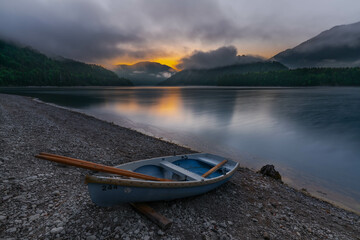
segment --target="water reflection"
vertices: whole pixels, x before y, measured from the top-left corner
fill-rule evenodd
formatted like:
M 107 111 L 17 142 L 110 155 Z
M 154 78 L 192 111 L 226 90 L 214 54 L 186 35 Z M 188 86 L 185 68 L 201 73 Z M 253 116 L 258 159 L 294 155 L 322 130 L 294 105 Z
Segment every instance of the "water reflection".
M 207 151 L 233 158 L 248 166 L 257 168 L 266 163 L 276 164 L 287 180 L 315 192 L 319 188 L 325 188 L 334 194 L 326 198 L 337 198 L 346 196 L 347 206 L 360 211 L 360 176 L 357 172 L 360 168 L 360 88 L 264 89 L 228 88 L 172 88 L 50 88 L 15 90 L 25 95 L 37 97 L 46 101 L 77 109 L 100 118 L 135 128 L 154 135 L 176 141 L 202 151 Z
M 173 89 L 168 92 L 160 92 L 156 94 L 156 98 L 154 99 L 153 95 L 144 94 L 140 94 L 134 91 L 128 92 L 128 96 L 113 99 L 112 101 L 107 103 L 105 107 L 110 110 L 112 110 L 120 114 L 126 113 L 127 115 L 138 116 L 142 116 L 153 115 L 159 118 L 169 117 L 176 119 L 181 117 L 181 113 L 183 109 L 181 99 L 181 93 L 180 89 Z
M 170 88 L 165 91 L 162 87 L 161 89 L 154 89 L 150 94 L 148 91 L 128 90 L 123 92 L 117 97 L 107 101 L 105 107 L 108 111 L 115 112 L 120 115 L 125 115 L 133 120 L 153 125 L 159 125 L 160 122 L 162 127 L 172 129 L 176 129 L 188 131 L 194 131 L 204 130 L 213 127 L 225 126 L 230 123 L 233 115 L 236 98 L 236 92 L 231 92 L 225 93 L 222 91 L 202 91 L 200 95 L 195 89 L 188 89 L 185 91 L 181 88 Z

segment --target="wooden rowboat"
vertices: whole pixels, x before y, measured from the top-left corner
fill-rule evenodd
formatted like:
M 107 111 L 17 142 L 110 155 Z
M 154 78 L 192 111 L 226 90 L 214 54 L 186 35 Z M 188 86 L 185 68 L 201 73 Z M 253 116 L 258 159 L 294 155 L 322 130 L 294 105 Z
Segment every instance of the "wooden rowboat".
M 226 160 L 222 157 L 205 153 L 194 154 L 154 158 L 132 162 L 116 166 L 116 168 L 135 173 L 154 177 L 161 180 L 146 180 L 120 176 L 115 174 L 103 173 L 98 173 L 86 176 L 86 181 L 91 198 L 94 203 L 100 206 L 110 206 L 125 202 L 146 202 L 164 200 L 169 200 L 197 195 L 210 191 L 228 181 L 238 168 L 239 164 L 230 160 Z
M 223 157 L 205 153 L 164 157 L 143 160 L 124 164 L 114 167 L 104 165 L 79 159 L 43 152 L 34 157 L 42 159 L 73 166 L 97 171 L 101 173 L 86 176 L 86 181 L 91 198 L 94 203 L 100 206 L 109 206 L 118 204 L 124 202 L 145 202 L 163 200 L 169 200 L 197 195 L 207 192 L 215 188 L 228 181 L 238 168 L 239 164 L 233 161 L 224 159 Z

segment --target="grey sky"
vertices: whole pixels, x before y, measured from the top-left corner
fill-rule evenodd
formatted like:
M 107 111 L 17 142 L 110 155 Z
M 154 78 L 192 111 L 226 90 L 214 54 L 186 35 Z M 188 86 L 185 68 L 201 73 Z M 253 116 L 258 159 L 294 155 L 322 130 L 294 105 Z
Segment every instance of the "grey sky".
M 217 49 L 223 46 L 236 46 L 238 54 L 251 54 L 269 57 L 278 52 L 298 44 L 319 33 L 336 25 L 346 24 L 360 21 L 360 0 L 304 0 L 300 1 L 288 0 L 254 0 L 250 1 L 240 0 L 122 0 L 115 1 L 105 0 L 0 0 L 0 37 L 20 42 L 26 45 L 30 45 L 41 51 L 83 61 L 103 64 L 133 62 L 160 58 L 179 59 L 191 55 L 195 50 L 202 51 L 208 51 Z

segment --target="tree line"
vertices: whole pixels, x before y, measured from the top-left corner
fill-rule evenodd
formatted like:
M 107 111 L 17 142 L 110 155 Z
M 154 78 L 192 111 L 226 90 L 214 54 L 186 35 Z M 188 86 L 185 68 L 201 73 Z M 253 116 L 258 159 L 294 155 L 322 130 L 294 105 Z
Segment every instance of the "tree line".
M 242 74 L 229 74 L 218 78 L 217 85 L 222 86 L 360 86 L 360 70 L 359 66 L 354 68 L 305 68 L 288 70 L 264 72 L 253 72 Z
M 0 86 L 86 86 L 95 85 L 108 86 L 131 85 L 133 84 L 128 80 L 123 78 L 119 78 L 115 73 L 97 65 L 84 63 L 68 59 L 56 59 L 50 58 L 28 47 L 20 47 L 0 40 Z

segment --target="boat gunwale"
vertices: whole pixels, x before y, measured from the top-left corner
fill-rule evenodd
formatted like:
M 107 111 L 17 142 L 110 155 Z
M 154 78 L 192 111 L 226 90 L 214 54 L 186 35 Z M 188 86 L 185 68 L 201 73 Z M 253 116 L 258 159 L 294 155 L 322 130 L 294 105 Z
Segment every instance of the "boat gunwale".
M 90 175 L 85 176 L 85 183 L 87 184 L 92 183 L 101 184 L 116 185 L 132 187 L 141 187 L 164 188 L 177 188 L 190 187 L 206 185 L 218 182 L 231 177 L 235 173 L 239 166 L 238 163 L 232 170 L 225 174 L 221 176 L 210 179 L 206 179 L 202 181 L 168 181 L 170 182 L 162 181 L 163 182 L 155 181 L 140 180 L 128 179 L 120 179 L 101 176 L 101 177 Z
M 91 183 L 113 185 L 117 185 L 131 187 L 138 187 L 161 188 L 176 188 L 191 187 L 207 185 L 221 181 L 231 177 L 236 171 L 239 167 L 239 162 L 230 161 L 235 165 L 231 167 L 231 170 L 224 174 L 220 176 L 208 179 L 185 181 L 152 181 L 139 179 L 119 178 L 113 178 L 114 175 L 109 176 L 103 175 L 85 175 L 85 183 L 87 184 Z M 191 157 L 206 156 L 213 155 L 211 156 L 221 157 L 212 154 L 204 153 L 194 153 L 196 154 L 183 155 L 163 157 L 149 159 L 145 159 L 133 162 L 122 164 L 115 167 L 130 165 L 134 163 L 139 163 L 146 162 L 150 160 L 155 160 L 159 159 L 164 160 L 170 157 L 181 157 L 180 159 Z

